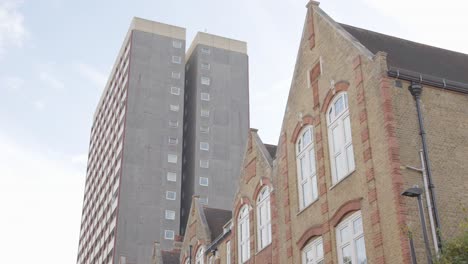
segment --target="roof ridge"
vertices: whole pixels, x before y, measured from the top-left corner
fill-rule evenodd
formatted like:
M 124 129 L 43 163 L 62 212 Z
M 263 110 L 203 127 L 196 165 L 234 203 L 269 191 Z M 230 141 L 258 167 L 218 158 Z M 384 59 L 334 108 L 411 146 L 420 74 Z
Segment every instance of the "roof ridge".
M 447 51 L 452 53 L 456 53 L 461 55 L 468 56 L 468 54 L 457 51 L 452 50 L 435 46 L 423 43 L 410 40 L 400 37 L 392 35 L 386 34 L 372 30 L 367 29 L 358 27 L 351 25 L 338 22 L 337 22 L 340 26 L 349 27 L 360 30 L 362 30 L 370 32 L 392 38 L 415 44 L 424 46 L 434 48 L 445 51 Z

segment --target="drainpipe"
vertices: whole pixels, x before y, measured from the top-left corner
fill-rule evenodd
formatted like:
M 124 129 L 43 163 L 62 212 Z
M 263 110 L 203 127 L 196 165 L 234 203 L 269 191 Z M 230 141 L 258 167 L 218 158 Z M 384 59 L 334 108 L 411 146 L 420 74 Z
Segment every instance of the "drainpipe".
M 434 217 L 437 236 L 437 246 L 440 252 L 442 251 L 442 241 L 440 233 L 440 220 L 436 200 L 436 194 L 434 189 L 435 187 L 433 183 L 432 176 L 431 165 L 428 153 L 428 150 L 426 136 L 421 108 L 421 100 L 422 86 L 420 83 L 412 82 L 409 87 L 410 92 L 414 98 L 416 104 L 416 108 L 418 116 L 419 126 L 422 145 L 423 149 L 423 153 L 424 161 L 427 177 L 429 191 L 431 200 L 432 208 L 432 213 Z
M 189 245 L 189 264 L 192 264 L 192 245 Z
M 424 161 L 424 154 L 423 150 L 420 150 L 420 155 L 421 165 L 422 165 L 421 169 L 423 180 L 426 198 L 427 206 L 429 213 L 429 218 L 432 235 L 433 243 L 435 247 L 435 252 L 438 257 L 439 249 L 436 245 L 438 244 L 437 241 L 437 231 L 434 224 L 434 217 L 432 213 L 433 207 L 431 203 L 430 194 L 428 190 L 428 183 L 427 178 L 426 167 Z

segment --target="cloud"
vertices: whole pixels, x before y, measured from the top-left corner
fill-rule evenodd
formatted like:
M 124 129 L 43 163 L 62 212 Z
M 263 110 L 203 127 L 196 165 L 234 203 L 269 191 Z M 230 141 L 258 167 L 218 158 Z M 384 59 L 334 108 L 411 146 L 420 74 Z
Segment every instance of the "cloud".
M 2 181 L 0 185 L 0 201 L 3 214 L 9 217 L 0 217 L 0 232 L 2 236 L 0 243 L 2 250 L 2 263 L 16 263 L 19 256 L 23 256 L 21 262 L 32 263 L 40 259 L 48 259 L 48 263 L 72 263 L 75 259 L 78 242 L 85 171 L 76 169 L 69 160 L 63 159 L 59 156 L 54 156 L 45 151 L 27 147 L 10 138 L 6 138 L 0 134 L 0 172 L 0 177 Z M 60 250 L 52 255 L 48 253 L 45 241 L 60 241 Z M 35 246 L 28 248 L 28 254 L 24 254 L 24 245 L 25 241 Z M 32 218 L 34 223 L 30 224 Z
M 25 27 L 24 22 L 24 17 L 22 13 L 20 13 L 18 9 L 22 2 L 21 1 L 7 0 L 2 0 L 0 3 L 0 55 L 2 55 L 8 47 L 21 47 L 25 40 L 28 35 L 28 32 Z
M 49 72 L 45 71 L 41 71 L 39 75 L 39 79 L 44 82 L 49 86 L 57 90 L 61 90 L 64 89 L 64 83 L 58 79 Z
M 101 89 L 103 89 L 107 81 L 107 75 L 102 72 L 94 67 L 88 64 L 82 63 L 77 63 L 76 66 L 77 71 L 84 77 L 90 81 Z
M 40 110 L 44 110 L 46 105 L 45 104 L 43 101 L 39 100 L 35 101 L 34 100 L 33 104 L 36 109 Z
M 21 89 L 24 85 L 25 81 L 21 78 L 12 76 L 8 76 L 0 79 L 0 84 L 1 82 L 2 86 L 9 90 L 16 91 L 21 90 Z

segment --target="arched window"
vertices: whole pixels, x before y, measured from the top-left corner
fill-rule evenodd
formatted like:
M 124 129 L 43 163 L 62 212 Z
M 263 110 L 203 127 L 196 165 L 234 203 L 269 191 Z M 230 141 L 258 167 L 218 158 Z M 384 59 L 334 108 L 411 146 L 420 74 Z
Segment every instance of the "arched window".
M 316 165 L 314 145 L 313 138 L 313 128 L 309 126 L 302 130 L 302 132 L 299 136 L 296 145 L 296 153 L 298 185 L 299 197 L 299 206 L 301 210 L 306 207 L 318 198 L 317 183 L 317 178 Z
M 271 243 L 271 223 L 270 200 L 270 190 L 268 186 L 265 186 L 259 193 L 257 199 L 257 213 L 258 247 L 259 251 L 264 248 Z
M 348 104 L 348 97 L 346 91 L 337 95 L 335 99 L 332 102 L 327 114 L 328 128 L 328 137 L 330 149 L 330 154 L 333 182 L 334 184 L 348 175 L 355 170 L 354 151 L 353 153 L 352 137 L 349 111 Z
M 197 252 L 196 255 L 195 259 L 195 264 L 203 264 L 204 262 L 204 252 L 203 247 L 200 247 Z
M 365 246 L 363 227 L 362 219 L 360 210 L 349 216 L 340 223 L 336 228 L 337 247 L 338 253 L 338 260 L 340 264 L 347 264 L 354 263 L 363 264 L 367 263 L 366 251 Z
M 239 213 L 238 220 L 238 234 L 239 256 L 239 263 L 243 263 L 247 261 L 250 257 L 250 244 L 249 221 L 249 209 L 248 205 L 244 205 L 241 209 Z
M 324 255 L 322 237 L 318 237 L 307 244 L 302 251 L 302 264 L 323 264 L 324 262 Z

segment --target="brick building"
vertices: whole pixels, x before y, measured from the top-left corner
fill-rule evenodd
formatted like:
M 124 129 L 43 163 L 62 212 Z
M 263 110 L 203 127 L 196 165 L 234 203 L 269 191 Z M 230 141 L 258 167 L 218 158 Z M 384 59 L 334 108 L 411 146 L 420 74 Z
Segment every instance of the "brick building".
M 216 239 L 204 244 L 205 259 L 194 263 L 411 263 L 410 237 L 414 240 L 416 257 L 419 263 L 426 263 L 425 249 L 416 200 L 400 195 L 404 190 L 415 185 L 424 188 L 423 199 L 431 254 L 437 254 L 439 237 L 433 230 L 438 229 L 443 242 L 458 233 L 458 224 L 464 218 L 463 209 L 468 207 L 468 165 L 465 161 L 468 157 L 468 55 L 441 49 L 338 23 L 321 10 L 317 2 L 311 1 L 307 6 L 307 14 L 277 149 L 262 143 L 255 130 L 251 130 L 246 148 L 239 186 L 232 209 L 232 219 L 226 221 L 225 230 Z M 204 237 L 198 234 L 190 238 L 185 237 L 181 257 L 187 250 L 186 240 L 194 247 L 194 241 L 203 241 Z M 424 165 L 424 170 L 416 169 Z

